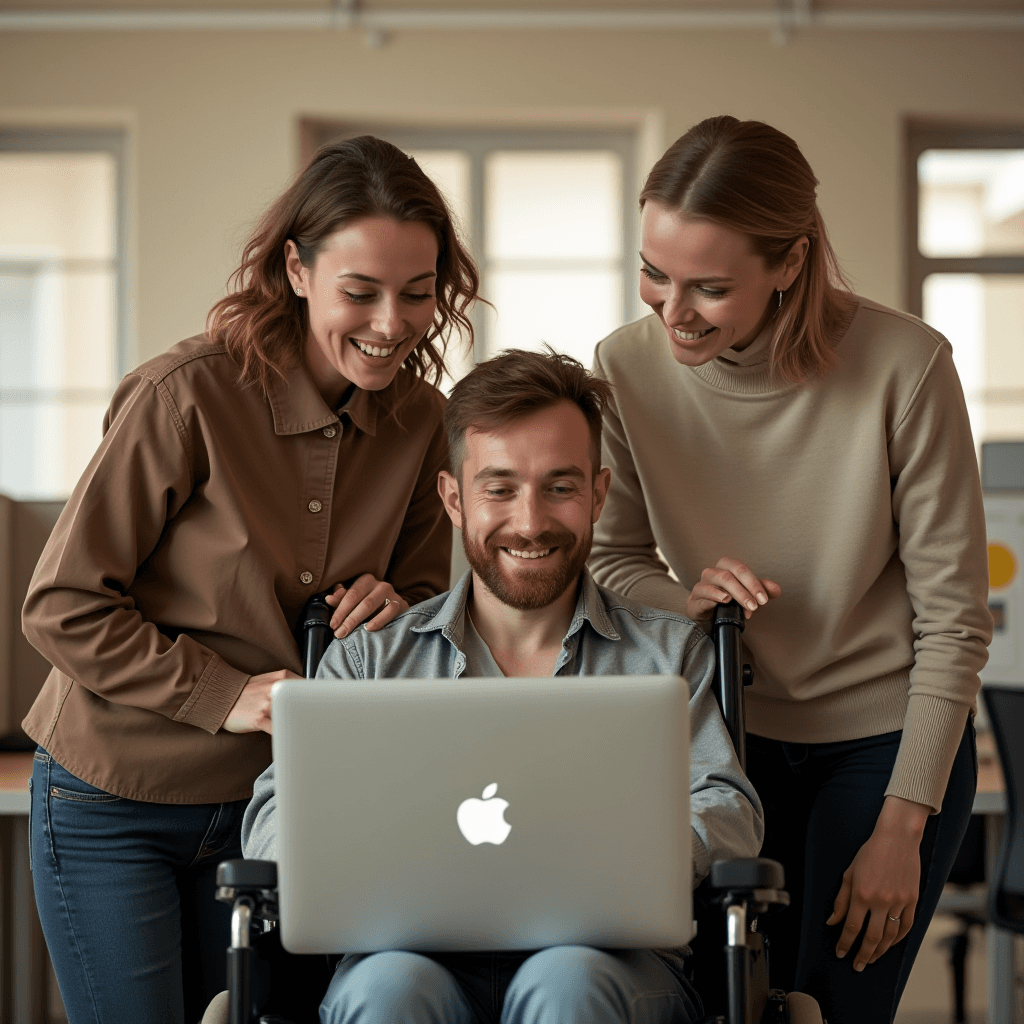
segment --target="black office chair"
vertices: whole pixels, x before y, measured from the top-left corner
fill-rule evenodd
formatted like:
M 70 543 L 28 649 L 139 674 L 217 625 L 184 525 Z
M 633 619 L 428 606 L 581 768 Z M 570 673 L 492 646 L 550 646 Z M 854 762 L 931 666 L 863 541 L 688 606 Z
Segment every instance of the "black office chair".
M 988 912 L 989 920 L 998 927 L 1024 935 L 1024 817 L 1020 803 L 1024 792 L 1024 688 L 984 685 L 982 692 L 995 738 L 1004 779 L 1007 805 L 995 878 L 990 882 Z
M 824 1024 L 817 1002 L 805 994 L 769 990 L 767 940 L 756 930 L 757 917 L 773 907 L 788 905 L 782 865 L 772 860 L 752 858 L 715 862 L 703 891 L 706 904 L 722 908 L 725 919 L 725 973 L 717 994 L 723 1004 L 701 1024 Z M 254 965 L 266 957 L 252 939 L 260 933 L 257 923 L 278 921 L 277 875 L 275 862 L 236 859 L 218 865 L 218 899 L 233 903 L 232 940 L 228 953 L 228 988 L 209 1008 L 201 1024 L 288 1024 L 282 1016 L 260 1016 L 264 992 L 254 978 Z M 733 602 L 717 608 L 712 625 L 716 651 L 716 694 L 741 764 L 745 769 L 744 687 L 753 681 L 749 666 L 742 665 L 740 637 L 745 621 L 741 606 Z M 301 643 L 307 677 L 315 676 L 319 660 L 333 638 L 329 625 L 331 609 L 319 594 L 309 601 L 303 615 Z

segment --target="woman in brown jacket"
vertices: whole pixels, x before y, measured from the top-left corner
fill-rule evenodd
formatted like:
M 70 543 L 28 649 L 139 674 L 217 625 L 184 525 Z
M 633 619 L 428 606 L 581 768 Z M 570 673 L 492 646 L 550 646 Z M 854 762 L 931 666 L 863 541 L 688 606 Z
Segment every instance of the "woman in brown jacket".
M 229 912 L 213 900 L 215 866 L 224 857 L 239 856 L 239 824 L 255 778 L 271 761 L 269 694 L 274 681 L 302 671 L 294 631 L 306 600 L 317 591 L 332 589 L 333 627 L 342 636 L 363 621 L 370 630 L 448 586 L 451 534 L 435 485 L 446 457 L 439 381 L 450 331 L 472 332 L 465 311 L 476 295 L 478 275 L 456 236 L 444 199 L 414 161 L 382 140 L 364 137 L 325 147 L 265 214 L 247 245 L 229 295 L 212 308 L 207 334 L 184 341 L 126 376 L 111 401 L 101 445 L 67 504 L 37 567 L 24 610 L 24 631 L 54 667 L 23 726 L 38 745 L 32 781 L 31 847 L 37 904 L 71 1024 L 193 1022 L 222 983 Z

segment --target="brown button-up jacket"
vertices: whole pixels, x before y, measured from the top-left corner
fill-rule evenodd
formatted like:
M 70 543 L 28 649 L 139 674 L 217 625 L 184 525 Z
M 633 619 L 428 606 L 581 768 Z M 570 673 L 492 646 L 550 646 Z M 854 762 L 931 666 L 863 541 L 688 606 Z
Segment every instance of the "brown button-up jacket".
M 238 368 L 222 347 L 201 336 L 187 340 L 126 376 L 115 393 L 104 423 L 104 439 L 66 506 L 40 559 L 26 601 L 22 623 L 29 640 L 55 666 L 23 724 L 27 733 L 74 775 L 111 793 L 138 800 L 174 803 L 219 802 L 250 797 L 253 781 L 272 759 L 269 735 L 227 733 L 220 728 L 249 676 L 279 669 L 303 670 L 294 631 L 305 603 L 312 594 L 368 572 L 389 582 L 413 604 L 447 589 L 452 531 L 437 492 L 436 479 L 446 460 L 441 393 L 403 372 L 385 392 L 354 391 L 337 413 L 327 407 L 302 364 L 273 383 L 269 395 L 237 383 Z

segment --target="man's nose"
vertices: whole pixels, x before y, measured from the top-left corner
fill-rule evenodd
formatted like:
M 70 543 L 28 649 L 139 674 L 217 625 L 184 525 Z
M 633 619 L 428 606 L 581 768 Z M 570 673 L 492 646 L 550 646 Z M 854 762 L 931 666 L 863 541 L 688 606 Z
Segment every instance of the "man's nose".
M 531 538 L 544 532 L 546 522 L 539 495 L 528 492 L 520 495 L 516 502 L 512 518 L 512 526 L 515 531 L 524 537 Z

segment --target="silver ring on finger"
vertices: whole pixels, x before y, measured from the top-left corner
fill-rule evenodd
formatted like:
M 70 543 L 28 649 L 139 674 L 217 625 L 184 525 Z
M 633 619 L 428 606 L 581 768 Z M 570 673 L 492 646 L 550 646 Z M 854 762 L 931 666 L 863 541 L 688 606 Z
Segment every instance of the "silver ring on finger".
M 900 917 L 894 917 L 888 914 L 887 915 L 887 919 L 898 924 L 900 923 Z
M 386 608 L 392 603 L 391 600 L 386 598 L 384 602 L 384 603 L 383 607 Z

